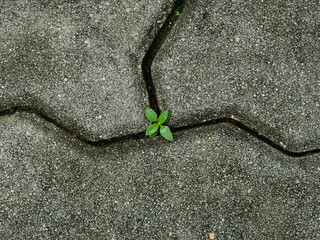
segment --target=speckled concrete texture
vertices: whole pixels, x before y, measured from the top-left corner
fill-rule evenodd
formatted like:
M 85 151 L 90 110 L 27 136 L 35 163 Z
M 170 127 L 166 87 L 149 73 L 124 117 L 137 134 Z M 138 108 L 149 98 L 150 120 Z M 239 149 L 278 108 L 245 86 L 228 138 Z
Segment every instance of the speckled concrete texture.
M 188 0 L 184 11 L 155 60 L 152 70 L 161 109 L 169 109 L 175 117 L 170 120 L 174 127 L 221 117 L 232 117 L 239 120 L 288 150 L 295 151 L 303 151 L 315 149 L 320 147 L 320 82 L 319 74 L 320 62 L 320 37 L 319 33 L 320 15 L 320 6 L 317 0 L 302 1 L 298 0 L 286 1 L 256 1 L 238 0 L 232 1 Z
M 181 11 L 181 15 L 154 63 L 152 72 L 161 110 L 170 109 L 170 127 L 188 125 L 186 128 L 174 129 L 174 142 L 168 142 L 160 136 L 150 139 L 134 133 L 145 131 L 148 125 L 143 112 L 149 101 L 156 102 L 157 98 L 147 99 L 146 88 L 142 78 L 141 63 L 152 40 L 159 45 L 175 20 L 168 15 L 174 0 L 97 1 L 81 0 L 72 1 L 22 0 L 17 1 L 3 0 L 0 4 L 0 239 L 142 239 L 180 239 L 184 240 L 215 239 L 320 239 L 320 140 L 319 23 L 319 5 L 317 1 L 261 1 L 231 1 L 187 0 L 184 11 L 180 8 L 185 3 L 180 0 L 174 3 Z M 216 121 L 193 124 L 222 117 L 231 117 L 240 121 L 236 124 Z M 249 133 L 243 124 L 258 131 L 263 137 Z M 120 136 L 124 137 L 98 143 L 91 142 Z M 153 88 L 150 79 L 146 79 L 150 96 Z M 17 106 L 23 106 L 16 111 L 1 111 Z M 282 150 L 277 144 L 288 150 L 300 152 L 296 154 Z M 158 31 L 167 16 L 166 27 Z M 150 49 L 150 57 L 160 45 Z M 303 151 L 318 148 L 311 152 Z
M 0 111 L 6 109 L 18 106 L 25 106 L 36 109 L 49 116 L 76 133 L 89 140 L 99 140 L 143 131 L 147 125 L 143 115 L 143 111 L 148 102 L 141 70 L 142 59 L 156 32 L 168 13 L 172 4 L 173 0 L 141 1 L 113 1 L 109 0 L 99 1 L 62 1 L 58 0 L 50 1 L 32 1 L 24 0 L 20 1 L 2 0 L 0 6 Z
M 10 116 L 1 116 L 0 124 L 0 239 L 209 239 L 209 234 L 217 239 L 316 239 L 320 237 L 320 185 L 319 154 L 301 158 L 290 158 L 233 126 L 228 124 L 221 124 L 184 131 L 175 134 L 175 142 L 169 143 L 160 138 L 126 141 L 103 148 L 92 147 L 71 138 L 66 138 L 66 133 L 53 125 L 35 115 L 27 113 L 17 113 Z

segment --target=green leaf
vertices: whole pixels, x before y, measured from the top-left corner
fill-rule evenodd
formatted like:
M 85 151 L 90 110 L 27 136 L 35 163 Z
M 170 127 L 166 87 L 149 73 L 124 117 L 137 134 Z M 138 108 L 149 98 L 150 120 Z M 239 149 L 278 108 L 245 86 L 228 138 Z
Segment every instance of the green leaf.
M 158 132 L 159 126 L 159 124 L 157 123 L 153 123 L 155 124 L 150 125 L 147 130 L 146 132 L 146 136 L 147 135 L 151 136 Z
M 176 16 L 180 16 L 182 14 L 178 11 L 176 11 Z
M 153 134 L 149 135 L 149 137 L 154 137 L 158 134 L 158 130 Z
M 146 107 L 145 112 L 145 114 L 148 120 L 152 122 L 157 122 L 157 116 L 156 112 L 152 109 L 148 107 Z
M 163 137 L 169 141 L 173 141 L 173 136 L 169 127 L 167 126 L 161 126 L 160 129 L 160 133 Z
M 168 121 L 169 117 L 169 111 L 167 110 L 162 113 L 160 115 L 158 119 L 158 123 L 161 124 L 162 124 Z

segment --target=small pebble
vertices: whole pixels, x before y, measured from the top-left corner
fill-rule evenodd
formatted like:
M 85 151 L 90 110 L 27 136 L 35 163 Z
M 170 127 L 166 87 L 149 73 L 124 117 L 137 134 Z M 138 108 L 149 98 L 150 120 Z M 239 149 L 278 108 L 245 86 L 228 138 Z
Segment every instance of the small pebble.
M 214 239 L 215 237 L 215 235 L 212 231 L 210 234 L 209 232 L 209 237 L 210 239 Z

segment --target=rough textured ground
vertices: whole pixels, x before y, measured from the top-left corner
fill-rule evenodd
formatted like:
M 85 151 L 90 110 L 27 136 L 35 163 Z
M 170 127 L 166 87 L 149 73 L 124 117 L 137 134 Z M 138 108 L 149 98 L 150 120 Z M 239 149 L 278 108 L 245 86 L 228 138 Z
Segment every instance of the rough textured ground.
M 320 94 L 319 72 L 320 62 L 319 27 L 320 21 L 319 2 L 315 0 L 307 1 L 250 1 L 244 0 L 226 1 L 196 0 L 187 2 L 185 10 L 153 64 L 153 77 L 159 98 L 159 104 L 162 109 L 170 109 L 175 117 L 171 122 L 176 126 L 185 125 L 196 122 L 223 117 L 234 117 L 277 142 L 287 149 L 294 151 L 301 151 L 319 148 L 320 124 L 319 112 Z
M 144 108 L 148 103 L 142 75 L 140 68 L 143 57 L 151 41 L 155 31 L 163 20 L 171 5 L 172 1 L 165 0 L 153 1 L 128 1 L 124 2 L 112 1 L 50 1 L 17 1 L 5 0 L 0 2 L 0 110 L 11 108 L 17 106 L 26 106 L 39 110 L 88 140 L 98 140 L 143 131 L 146 126 L 143 113 Z
M 66 133 L 34 115 L 26 113 L 12 115 L 0 119 L 2 142 L 0 156 L 1 161 L 0 238 L 5 239 L 184 239 L 208 239 L 209 233 L 214 232 L 218 239 L 316 239 L 319 235 L 319 213 L 320 185 L 319 157 L 290 158 L 232 126 L 225 124 L 220 124 L 181 132 L 175 135 L 176 141 L 170 144 L 159 138 L 125 142 L 100 149 L 95 147 L 91 147 L 65 137 Z
M 320 239 L 320 183 L 319 44 L 319 4 L 315 1 L 241 1 L 228 1 L 188 0 L 183 11 L 184 1 L 159 0 L 155 1 L 137 0 L 120 1 L 108 0 L 90 1 L 2 0 L 0 4 L 0 239 L 142 239 L 204 240 L 238 239 Z M 188 126 L 173 129 L 174 141 L 168 142 L 159 136 L 151 139 L 135 133 L 146 130 L 147 124 L 143 111 L 148 103 L 156 105 L 158 97 L 160 109 L 169 108 L 171 115 L 169 127 Z M 152 69 L 153 79 L 149 79 L 151 60 L 163 43 Z M 1 111 L 23 105 L 16 111 Z M 171 33 L 167 30 L 176 23 Z M 256 134 L 245 126 L 257 130 Z

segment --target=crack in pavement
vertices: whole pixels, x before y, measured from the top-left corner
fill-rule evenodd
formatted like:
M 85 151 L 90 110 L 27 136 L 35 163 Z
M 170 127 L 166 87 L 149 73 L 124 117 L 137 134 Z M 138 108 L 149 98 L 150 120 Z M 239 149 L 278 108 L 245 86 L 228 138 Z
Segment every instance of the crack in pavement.
M 286 155 L 297 158 L 315 154 L 320 153 L 320 149 L 315 149 L 303 152 L 298 152 L 290 151 L 285 149 L 280 145 L 274 142 L 262 135 L 258 132 L 250 128 L 244 124 L 232 118 L 221 118 L 217 119 L 211 120 L 201 123 L 197 123 L 197 124 L 180 127 L 174 128 L 170 127 L 173 133 L 178 132 L 185 131 L 197 128 L 224 123 L 232 124 L 244 131 L 250 135 L 262 141 L 271 147 L 281 152 Z M 139 139 L 146 138 L 144 135 L 144 131 L 140 133 L 126 136 L 118 138 L 114 138 L 109 140 L 103 140 L 98 142 L 94 142 L 86 141 L 87 144 L 95 146 L 106 146 L 112 143 L 117 143 L 126 139 Z
M 142 61 L 142 72 L 148 94 L 149 102 L 150 107 L 155 110 L 158 115 L 160 114 L 160 110 L 157 97 L 155 87 L 152 78 L 151 68 L 153 61 L 157 54 L 160 49 L 168 37 L 171 31 L 174 26 L 183 10 L 187 0 L 177 0 L 174 4 L 171 11 L 167 17 L 164 23 L 155 36 L 144 57 Z M 176 14 L 178 11 L 180 14 Z
M 271 147 L 285 154 L 286 155 L 293 157 L 302 157 L 313 154 L 320 153 L 320 149 L 315 149 L 302 152 L 296 152 L 287 150 L 280 145 L 266 137 L 262 135 L 258 132 L 256 130 L 252 129 L 239 121 L 235 119 L 231 118 L 221 118 L 217 119 L 211 120 L 201 123 L 197 123 L 193 125 L 183 126 L 184 127 L 172 128 L 173 132 L 176 132 L 188 130 L 195 128 L 224 123 L 232 124 L 244 131 L 250 135 L 262 141 Z
M 173 133 L 180 132 L 202 127 L 213 125 L 217 125 L 223 123 L 232 124 L 244 131 L 250 135 L 262 141 L 271 147 L 281 152 L 286 155 L 297 158 L 311 155 L 315 154 L 320 153 L 320 149 L 315 149 L 307 151 L 302 152 L 298 152 L 290 151 L 285 149 L 280 145 L 274 142 L 262 135 L 258 132 L 250 128 L 244 124 L 232 118 L 220 118 L 218 119 L 211 120 L 201 123 L 197 123 L 193 125 L 183 126 L 184 127 L 171 128 Z M 98 141 L 89 141 L 73 132 L 68 129 L 53 119 L 36 110 L 30 108 L 24 107 L 17 108 L 13 108 L 5 110 L 0 112 L 0 116 L 6 116 L 15 114 L 21 112 L 25 112 L 32 113 L 36 114 L 39 118 L 43 119 L 53 124 L 64 131 L 70 136 L 77 139 L 83 143 L 86 144 L 97 147 L 105 147 L 114 144 L 130 140 L 138 140 L 148 138 L 145 134 L 145 132 L 141 132 L 134 134 L 127 135 Z
M 159 115 L 160 110 L 154 84 L 152 79 L 151 68 L 154 59 L 173 28 L 183 10 L 187 0 L 177 0 L 173 5 L 172 9 L 161 28 L 155 36 L 144 57 L 142 63 L 142 72 L 148 94 L 149 104 Z M 17 106 L 0 112 L 0 117 L 5 116 L 12 115 L 18 112 L 23 112 L 34 113 L 39 117 L 53 124 L 67 133 L 74 138 L 76 138 L 80 141 L 91 146 L 102 147 L 128 140 L 141 139 L 146 138 L 145 133 L 143 132 L 97 141 L 88 141 L 82 136 L 72 131 L 54 119 L 41 112 L 30 107 L 22 106 Z M 218 119 L 211 120 L 204 122 L 175 128 L 171 128 L 173 133 L 177 132 L 190 130 L 196 128 L 223 123 L 232 124 L 256 138 L 262 141 L 271 147 L 281 152 L 286 155 L 293 157 L 302 157 L 313 154 L 320 153 L 320 149 L 316 149 L 303 152 L 295 152 L 287 150 L 280 145 L 272 141 L 258 132 L 250 128 L 244 124 L 232 118 L 220 118 Z M 175 14 L 179 11 L 180 14 Z

